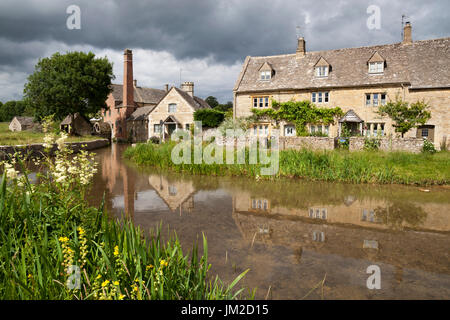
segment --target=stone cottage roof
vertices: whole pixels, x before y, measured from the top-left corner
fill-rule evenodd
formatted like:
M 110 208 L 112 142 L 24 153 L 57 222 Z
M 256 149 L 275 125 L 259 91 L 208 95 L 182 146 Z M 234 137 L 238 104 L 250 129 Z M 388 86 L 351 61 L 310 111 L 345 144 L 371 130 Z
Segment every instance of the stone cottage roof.
M 202 99 L 196 96 L 192 97 L 189 94 L 182 90 L 178 88 L 174 87 L 174 88 L 190 105 L 196 110 L 200 109 L 211 108 L 207 102 Z
M 75 113 L 73 117 L 72 116 L 71 114 L 67 115 L 60 124 L 60 126 L 63 125 L 68 125 L 72 124 L 72 121 L 79 117 L 80 117 L 85 121 L 88 123 L 90 123 L 90 121 L 84 117 L 79 114 L 80 113 Z
M 134 96 L 135 102 L 140 103 L 156 104 L 165 96 L 166 92 L 165 90 L 156 89 L 150 88 L 138 87 L 134 87 Z M 119 102 L 123 102 L 123 85 L 119 84 L 111 84 L 112 92 L 115 101 Z
M 234 88 L 235 92 L 258 91 L 265 91 L 285 89 L 312 89 L 316 88 L 365 86 L 385 84 L 411 84 L 411 89 L 420 88 L 450 87 L 450 38 L 418 41 L 408 44 L 399 43 L 384 45 L 321 51 L 306 52 L 304 56 L 298 57 L 294 54 L 258 57 L 247 57 Z M 374 55 L 385 60 L 385 68 L 383 74 L 368 74 L 368 62 Z M 314 65 L 322 58 L 333 67 L 328 77 L 316 77 L 314 71 Z M 267 61 L 273 68 L 274 72 L 270 81 L 259 81 L 259 68 Z
M 157 106 L 143 106 L 145 107 L 140 107 L 136 109 L 137 110 L 133 112 L 127 120 L 128 121 L 133 121 L 142 120 L 146 119 L 146 116 Z
M 29 126 L 33 125 L 33 117 L 19 116 L 15 116 L 14 118 L 23 126 Z

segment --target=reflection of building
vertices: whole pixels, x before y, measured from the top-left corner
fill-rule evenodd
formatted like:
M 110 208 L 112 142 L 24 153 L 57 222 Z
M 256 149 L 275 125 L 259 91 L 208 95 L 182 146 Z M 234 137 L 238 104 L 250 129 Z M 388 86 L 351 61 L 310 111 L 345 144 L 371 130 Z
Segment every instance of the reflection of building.
M 386 217 L 379 213 L 389 209 L 391 214 L 395 214 L 396 207 L 386 202 L 374 199 L 366 200 L 355 200 L 349 207 L 345 203 L 332 205 L 318 204 L 305 209 L 287 208 L 277 205 L 271 205 L 271 201 L 260 196 L 254 197 L 242 190 L 233 194 L 233 216 L 237 225 L 243 236 L 247 241 L 286 246 L 296 249 L 310 249 L 317 252 L 361 259 L 372 259 L 393 265 L 399 268 L 417 268 L 425 271 L 450 273 L 447 259 L 448 243 L 448 237 L 442 233 L 450 230 L 445 208 L 449 204 L 443 204 L 440 209 L 437 204 L 425 204 L 416 208 L 421 213 L 426 212 L 417 225 L 410 225 L 404 221 L 399 225 L 404 227 L 402 230 L 392 230 L 399 226 L 396 222 L 392 226 L 389 220 L 396 217 Z M 403 218 L 410 222 L 415 220 L 408 220 L 407 214 L 417 215 L 410 210 L 402 210 Z M 412 232 L 409 228 L 421 230 L 423 232 Z
M 174 211 L 178 208 L 191 212 L 194 207 L 194 201 L 193 196 L 195 189 L 192 181 L 188 181 L 176 180 L 175 181 L 169 180 L 167 176 L 157 175 L 150 175 L 148 180 L 150 185 L 151 185 L 160 197 L 166 203 L 170 210 Z

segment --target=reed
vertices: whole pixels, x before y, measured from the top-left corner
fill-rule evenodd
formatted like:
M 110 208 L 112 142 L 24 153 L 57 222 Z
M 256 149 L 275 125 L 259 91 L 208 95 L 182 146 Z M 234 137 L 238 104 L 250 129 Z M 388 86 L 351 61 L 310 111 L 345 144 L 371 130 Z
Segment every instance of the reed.
M 450 152 L 446 151 L 430 154 L 425 153 L 415 154 L 403 152 L 364 151 L 352 152 L 343 150 L 325 151 L 314 151 L 305 149 L 299 150 L 282 150 L 279 154 L 279 172 L 274 176 L 260 176 L 260 170 L 264 165 L 258 164 L 249 164 L 248 159 L 249 150 L 246 148 L 246 164 L 207 164 L 203 162 L 199 164 L 174 164 L 171 159 L 171 152 L 175 144 L 170 142 L 159 145 L 150 143 L 139 144 L 126 150 L 125 156 L 139 165 L 154 166 L 163 169 L 169 169 L 179 172 L 185 172 L 193 174 L 212 175 L 236 175 L 262 179 L 271 179 L 279 177 L 301 178 L 310 180 L 335 181 L 354 183 L 404 184 L 427 185 L 450 183 Z

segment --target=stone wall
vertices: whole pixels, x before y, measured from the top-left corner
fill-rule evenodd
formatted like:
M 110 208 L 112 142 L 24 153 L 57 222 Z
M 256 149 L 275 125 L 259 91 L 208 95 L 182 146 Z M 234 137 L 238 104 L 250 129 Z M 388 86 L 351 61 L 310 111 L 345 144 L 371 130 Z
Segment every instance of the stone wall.
M 379 150 L 386 151 L 402 151 L 416 153 L 420 153 L 422 149 L 424 143 L 422 138 L 416 138 L 409 137 L 405 138 L 384 138 L 380 139 Z M 364 146 L 364 142 L 365 138 L 363 137 L 351 137 L 349 144 L 349 150 L 354 151 L 363 150 Z
M 280 137 L 280 150 L 289 149 L 300 149 L 304 148 L 314 150 L 334 150 L 334 138 L 328 137 Z
M 0 159 L 4 160 L 8 158 L 8 156 L 12 156 L 15 152 L 19 152 L 23 156 L 28 158 L 33 157 L 41 157 L 44 153 L 48 154 L 44 149 L 43 144 L 32 144 L 28 145 L 8 146 L 0 146 Z M 76 153 L 82 150 L 92 150 L 108 146 L 110 141 L 106 139 L 100 139 L 98 140 L 83 142 L 65 143 Z M 50 151 L 50 154 L 53 155 L 57 149 L 57 145 L 54 144 Z

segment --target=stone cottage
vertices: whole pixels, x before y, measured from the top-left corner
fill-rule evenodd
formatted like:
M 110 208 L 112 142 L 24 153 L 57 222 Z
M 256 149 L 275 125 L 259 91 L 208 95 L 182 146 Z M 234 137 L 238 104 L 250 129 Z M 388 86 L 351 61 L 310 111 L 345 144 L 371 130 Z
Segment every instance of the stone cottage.
M 311 134 L 319 133 L 333 137 L 339 136 L 344 124 L 353 132 L 366 136 L 396 136 L 391 119 L 377 114 L 378 107 L 398 97 L 408 102 L 423 100 L 429 104 L 432 117 L 425 125 L 410 130 L 404 137 L 422 137 L 434 142 L 438 149 L 443 142 L 450 146 L 450 38 L 416 41 L 412 40 L 411 23 L 406 23 L 402 42 L 393 44 L 319 51 L 307 51 L 304 38 L 299 38 L 296 53 L 270 56 L 247 57 L 234 87 L 234 117 L 245 117 L 251 115 L 251 108 L 272 108 L 272 99 L 279 102 L 308 100 L 320 107 L 340 107 L 346 114 L 333 125 L 308 124 L 308 129 Z M 267 121 L 254 124 L 252 131 L 255 135 L 269 135 L 275 123 Z M 296 136 L 294 124 L 285 122 L 280 125 L 280 133 L 285 136 Z
M 15 116 L 10 123 L 9 128 L 10 131 L 21 131 L 28 130 L 32 129 L 35 125 L 33 121 L 33 117 L 17 116 Z
M 189 130 L 193 124 L 194 120 L 194 112 L 200 109 L 211 108 L 204 100 L 194 95 L 194 82 L 184 82 L 181 86 L 181 88 L 172 87 L 153 110 L 148 114 L 148 138 L 156 137 L 163 141 L 169 139 L 172 132 L 179 129 Z
M 89 120 L 85 118 L 85 117 L 78 113 L 73 114 L 75 115 L 69 114 L 60 124 L 60 129 L 68 133 L 68 134 L 81 136 L 90 135 L 92 134 L 92 126 Z

